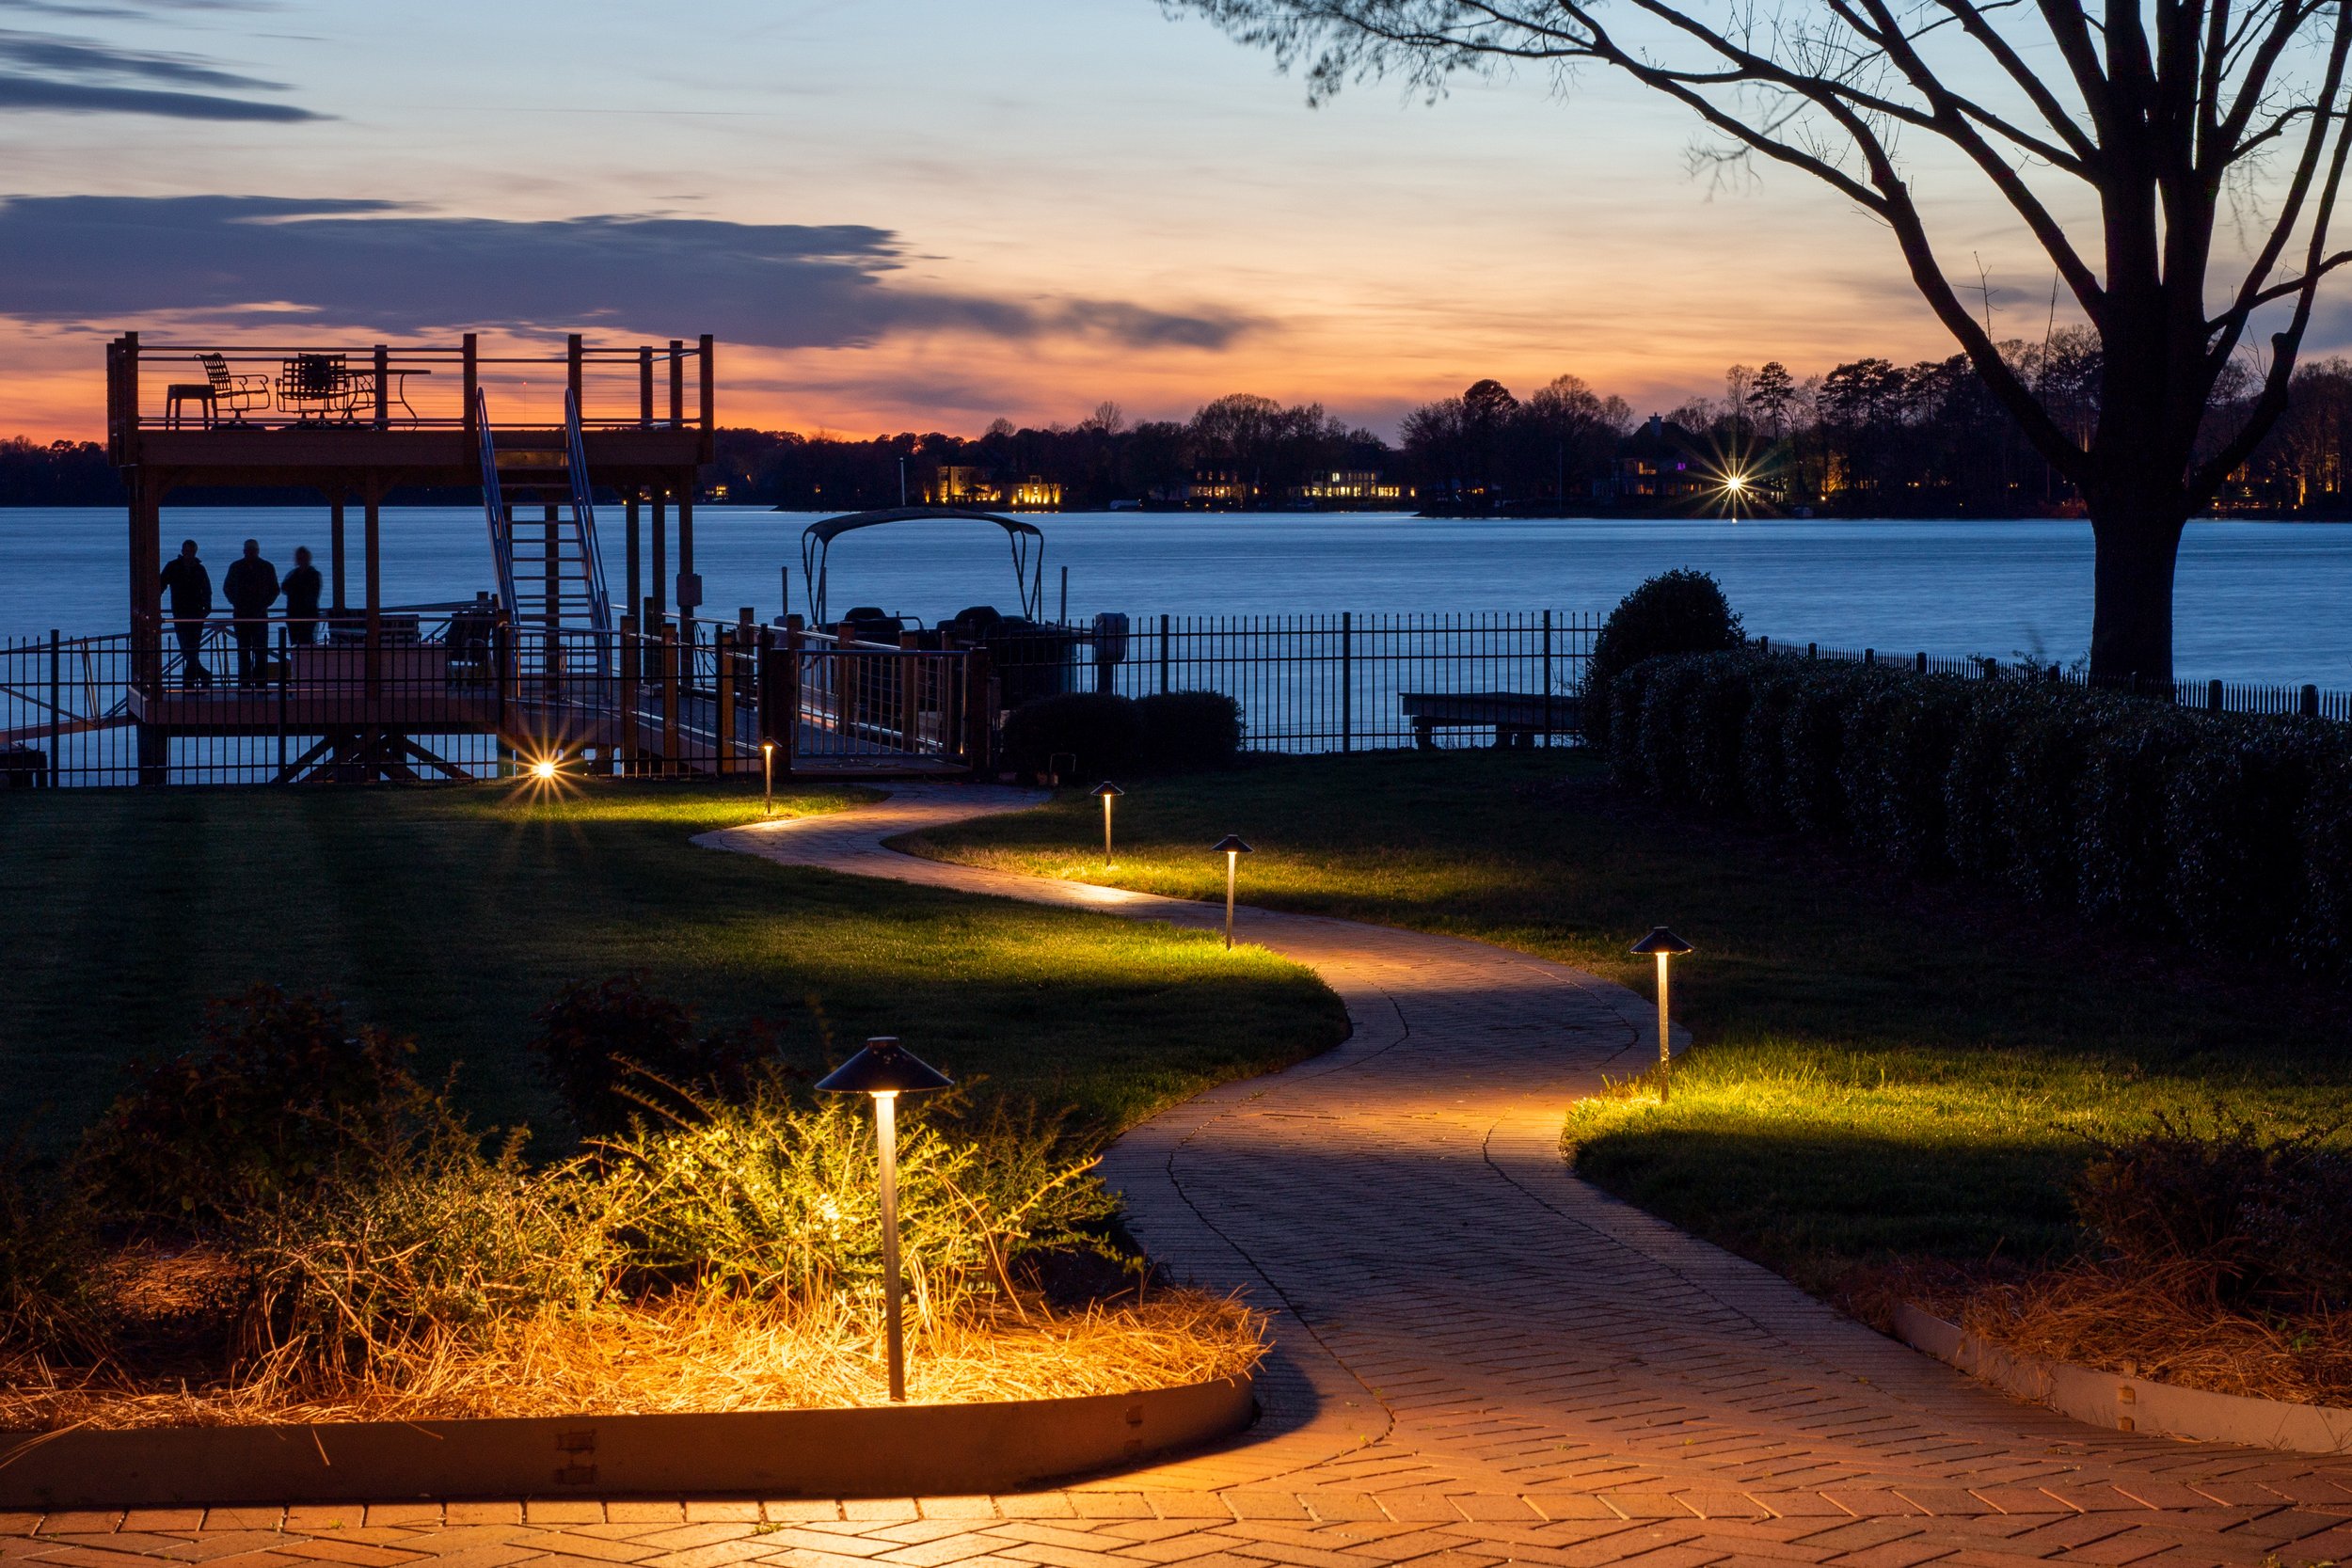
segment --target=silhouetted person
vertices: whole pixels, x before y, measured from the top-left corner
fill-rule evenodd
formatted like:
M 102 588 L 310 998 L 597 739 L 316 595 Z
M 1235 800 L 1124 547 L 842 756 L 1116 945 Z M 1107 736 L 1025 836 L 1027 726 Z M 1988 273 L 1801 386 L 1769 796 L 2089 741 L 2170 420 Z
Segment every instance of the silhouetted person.
M 237 649 L 240 687 L 259 685 L 267 660 L 269 611 L 279 596 L 280 584 L 274 565 L 260 555 L 258 541 L 248 538 L 243 545 L 243 555 L 224 573 L 223 593 L 230 604 Z
M 294 569 L 286 574 L 281 582 L 285 604 L 284 611 L 289 640 L 294 645 L 308 646 L 313 643 L 318 623 L 318 610 L 323 588 L 322 576 L 312 563 L 312 556 L 308 547 L 296 547 Z
M 202 659 L 202 642 L 206 621 L 213 605 L 210 575 L 198 557 L 198 545 L 193 539 L 183 541 L 179 555 L 162 568 L 161 587 L 168 593 L 174 631 L 182 653 L 181 682 L 183 689 L 212 685 L 212 677 Z

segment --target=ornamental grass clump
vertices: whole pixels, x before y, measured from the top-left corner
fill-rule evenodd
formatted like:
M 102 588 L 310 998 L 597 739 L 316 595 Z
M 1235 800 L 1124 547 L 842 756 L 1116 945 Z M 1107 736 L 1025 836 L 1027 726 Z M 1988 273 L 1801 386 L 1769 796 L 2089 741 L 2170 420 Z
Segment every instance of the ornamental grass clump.
M 2102 1144 L 2074 1184 L 2074 1206 L 2091 1249 L 2076 1262 L 1976 1291 L 1962 1313 L 1964 1325 L 2030 1355 L 2249 1397 L 2341 1403 L 2352 1397 L 2352 1156 L 2332 1128 L 2272 1126 L 2217 1106 L 2205 1119 L 2160 1115 L 2138 1136 Z
M 882 1278 L 872 1113 L 862 1097 L 829 1097 L 815 1105 L 797 1100 L 787 1080 L 770 1076 L 737 1102 L 697 1097 L 692 1117 L 635 1127 L 598 1147 L 612 1217 L 630 1267 L 647 1278 L 717 1289 L 738 1296 L 777 1295 L 834 1305 L 855 1318 L 878 1320 Z M 952 1319 L 980 1299 L 1019 1304 L 1018 1267 L 1041 1252 L 1106 1250 L 1105 1227 L 1116 1208 L 1089 1158 L 1072 1150 L 1060 1121 L 995 1106 L 977 1117 L 961 1089 L 902 1101 L 898 1161 L 901 1265 L 919 1325 Z
M 863 1099 L 810 1101 L 805 1077 L 756 1053 L 715 1049 L 684 1011 L 626 976 L 601 987 L 574 987 L 541 1017 L 564 1083 L 614 1131 L 566 1158 L 533 1164 L 523 1131 L 485 1134 L 406 1070 L 407 1042 L 344 1022 L 334 1002 L 258 988 L 209 1017 L 204 1050 L 141 1068 L 63 1181 L 0 1165 L 0 1429 L 785 1407 L 875 1402 L 882 1397 L 881 1242 L 872 1115 Z M 909 1102 L 900 1148 L 902 1258 L 915 1305 L 915 1399 L 999 1399 L 1146 1388 L 1244 1373 L 1263 1350 L 1263 1320 L 1237 1304 L 1184 1291 L 1117 1291 L 1063 1310 L 1040 1289 L 1041 1270 L 1068 1254 L 1095 1253 L 1133 1269 L 1108 1240 L 1115 1205 L 1061 1120 L 997 1102 L 977 1109 L 965 1090 Z M 623 1046 L 698 1074 L 674 1080 L 620 1053 Z

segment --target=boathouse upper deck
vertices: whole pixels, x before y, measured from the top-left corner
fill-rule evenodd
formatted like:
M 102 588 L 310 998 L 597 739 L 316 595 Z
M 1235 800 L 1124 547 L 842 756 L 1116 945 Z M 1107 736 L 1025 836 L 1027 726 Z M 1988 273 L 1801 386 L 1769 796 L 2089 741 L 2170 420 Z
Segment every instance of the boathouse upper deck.
M 146 341 L 132 331 L 110 341 L 107 353 L 107 444 L 112 463 L 180 484 L 308 484 L 337 475 L 370 475 L 380 484 L 465 484 L 481 478 L 480 418 L 485 407 L 501 448 L 562 447 L 565 429 L 564 392 L 577 404 L 589 467 L 599 482 L 628 486 L 644 475 L 695 467 L 712 457 L 715 381 L 712 337 L 657 344 L 592 344 L 571 334 L 562 354 L 485 353 L 474 333 L 450 343 L 275 344 Z

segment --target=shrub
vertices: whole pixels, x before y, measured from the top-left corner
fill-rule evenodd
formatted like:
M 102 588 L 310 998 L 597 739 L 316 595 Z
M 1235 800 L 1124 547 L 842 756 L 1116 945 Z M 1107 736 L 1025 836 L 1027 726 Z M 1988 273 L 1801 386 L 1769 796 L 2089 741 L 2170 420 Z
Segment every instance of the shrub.
M 1609 689 L 1611 777 L 1621 786 L 1844 838 L 1913 875 L 1957 870 L 2118 926 L 2183 936 L 2217 953 L 2290 952 L 2303 967 L 2337 974 L 2352 963 L 2352 728 L 2309 721 L 2213 716 L 2042 681 L 1973 679 L 1740 652 L 1659 657 L 1622 673 Z
M 113 1313 L 99 1280 L 99 1246 L 91 1212 L 71 1186 L 38 1176 L 14 1150 L 0 1162 L 0 1349 L 46 1354 L 89 1354 L 103 1351 Z
M 2083 777 L 2088 751 L 2104 726 L 2113 721 L 2112 701 L 2040 683 L 2004 690 L 2000 701 L 2015 712 L 1994 830 L 2005 844 L 1998 860 L 2006 884 L 2030 900 L 2063 908 L 2081 902 L 2080 841 Z
M 2077 903 L 2085 914 L 2157 933 L 2174 929 L 2169 895 L 2171 851 L 2168 816 L 2175 770 L 2194 764 L 2201 750 L 2200 722 L 2153 705 L 2121 701 L 2085 747 L 2083 774 L 2077 788 Z
M 2104 1145 L 2075 1184 L 2076 1212 L 2103 1246 L 2119 1261 L 2194 1285 L 2221 1306 L 2236 1308 L 2340 1309 L 2352 1301 L 2352 1157 L 2328 1144 L 2326 1129 L 2273 1130 L 2217 1110 L 2210 1132 L 2159 1115 L 2153 1131 L 2128 1141 Z
M 1006 717 L 1002 734 L 1005 765 L 1017 772 L 1036 777 L 1049 773 L 1056 754 L 1074 755 L 1080 777 L 1099 779 L 1125 768 L 1135 757 L 1141 731 L 1134 702 L 1104 693 L 1064 693 L 1034 699 L 1012 709 Z
M 2291 930 L 2305 898 L 2303 810 L 2314 768 L 2326 754 L 2315 722 L 2291 721 L 2265 722 L 2224 721 L 2204 738 L 2193 765 L 2178 768 L 2171 776 L 2166 806 L 2172 874 L 2168 891 L 2171 914 L 2193 942 L 2214 950 L 2247 955 L 2279 947 Z
M 240 1327 L 241 1349 L 256 1363 L 252 1374 L 294 1390 L 331 1379 L 395 1376 L 425 1367 L 453 1343 L 480 1349 L 518 1323 L 541 1314 L 583 1312 L 606 1293 L 616 1254 L 598 1187 L 576 1162 L 534 1171 L 522 1163 L 519 1136 L 491 1154 L 453 1117 L 436 1136 L 384 1154 L 360 1180 L 291 1192 L 233 1215 L 227 1228 L 229 1248 L 252 1283 Z
M 2316 769 L 2305 798 L 2300 831 L 2305 847 L 2303 899 L 2294 926 L 2294 953 L 2299 966 L 2316 973 L 2341 974 L 2352 969 L 2352 757 L 2338 756 Z
M 650 1276 L 754 1295 L 867 1303 L 880 1286 L 881 1261 L 872 1120 L 863 1100 L 840 1095 L 812 1108 L 793 1101 L 781 1079 L 769 1079 L 739 1103 L 706 1103 L 697 1121 L 656 1130 L 641 1125 L 617 1146 L 611 1186 L 615 1222 L 628 1240 L 629 1266 Z M 902 1264 L 921 1312 L 948 1315 L 975 1292 L 1009 1289 L 1013 1265 L 1038 1250 L 1089 1244 L 1116 1207 L 1087 1160 L 1068 1152 L 1058 1121 L 1016 1116 L 1000 1104 L 977 1126 L 967 1125 L 960 1090 L 902 1102 L 898 1155 Z
M 1839 766 L 1851 835 L 1860 846 L 1909 874 L 1933 876 L 1948 870 L 1947 785 L 1969 705 L 1967 688 L 1953 676 L 1932 675 L 1913 678 L 1890 677 L 1870 683 L 1870 690 L 1849 710 L 1847 737 Z
M 87 1133 L 78 1163 L 81 1179 L 103 1212 L 117 1219 L 198 1232 L 215 1227 L 225 1217 L 288 1193 L 310 1191 L 352 1179 L 383 1153 L 433 1132 L 446 1110 L 408 1071 L 412 1044 L 371 1026 L 347 1031 L 340 1005 L 324 996 L 289 994 L 259 984 L 235 1000 L 209 1006 L 202 1051 L 134 1066 L 132 1085 Z
M 1180 771 L 1214 769 L 1232 766 L 1239 751 L 1243 736 L 1242 716 L 1239 702 L 1222 693 L 1208 691 L 1160 692 L 1135 700 L 1133 706 L 1138 731 L 1133 765 L 1151 770 Z
M 764 1026 L 755 1023 L 743 1031 L 698 1036 L 691 1008 L 647 990 L 644 972 L 628 972 L 597 983 L 573 982 L 533 1017 L 540 1032 L 532 1043 L 545 1072 L 581 1135 L 598 1139 L 620 1132 L 648 1108 L 674 1112 L 685 1104 L 680 1091 L 696 1090 L 722 1095 L 742 1092 L 755 1065 L 773 1057 L 773 1045 Z
M 1741 625 L 1713 577 L 1705 573 L 1679 569 L 1653 577 L 1627 595 L 1610 614 L 1596 639 L 1584 676 L 1584 727 L 1587 742 L 1607 750 L 1614 716 L 1610 698 L 1618 676 L 1641 662 L 1657 656 L 1737 649 L 1742 645 Z

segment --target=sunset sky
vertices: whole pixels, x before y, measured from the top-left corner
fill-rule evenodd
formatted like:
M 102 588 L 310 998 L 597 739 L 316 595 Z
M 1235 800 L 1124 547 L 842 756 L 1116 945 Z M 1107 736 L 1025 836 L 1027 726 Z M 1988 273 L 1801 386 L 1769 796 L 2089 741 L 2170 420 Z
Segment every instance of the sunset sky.
M 465 328 L 588 333 L 615 342 L 717 334 L 723 421 L 854 434 L 1076 420 L 1106 399 L 1134 418 L 1178 417 L 1229 390 L 1318 402 L 1387 434 L 1406 407 L 1489 374 L 1522 391 L 1568 371 L 1647 411 L 1719 388 L 1726 364 L 1781 358 L 1802 374 L 1867 353 L 1906 359 L 1951 353 L 1876 226 L 1794 173 L 1726 192 L 1685 172 L 1693 127 L 1679 111 L 1597 75 L 1559 97 L 1547 78 L 1466 84 L 1437 104 L 1376 85 L 1310 109 L 1300 84 L 1196 20 L 1168 21 L 1152 0 L 707 0 L 663 6 L 610 1 L 0 0 L 0 118 L 10 200 L 0 211 L 0 434 L 95 436 L 103 399 L 101 344 L 114 331 L 360 342 L 445 340 Z M 1951 254 L 1983 260 L 2002 336 L 2042 335 L 2050 274 L 1964 181 L 1932 202 Z

